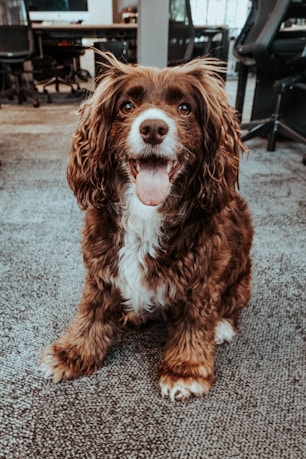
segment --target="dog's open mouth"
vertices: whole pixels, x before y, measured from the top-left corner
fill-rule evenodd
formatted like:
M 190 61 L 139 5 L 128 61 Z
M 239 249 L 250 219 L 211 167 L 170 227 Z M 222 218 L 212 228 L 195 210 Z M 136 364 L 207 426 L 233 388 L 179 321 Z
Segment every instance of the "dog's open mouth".
M 148 158 L 143 158 L 135 160 L 130 160 L 130 167 L 132 174 L 136 181 L 136 192 L 138 197 L 143 204 L 150 206 L 156 206 L 163 202 L 170 190 L 171 179 L 179 166 L 178 162 L 152 156 Z

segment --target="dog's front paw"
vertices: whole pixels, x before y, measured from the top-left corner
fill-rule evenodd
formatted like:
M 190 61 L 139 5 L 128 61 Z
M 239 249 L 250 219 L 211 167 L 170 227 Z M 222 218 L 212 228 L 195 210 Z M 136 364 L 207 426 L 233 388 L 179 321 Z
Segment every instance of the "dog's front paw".
M 212 385 L 212 381 L 202 377 L 185 377 L 173 375 L 165 374 L 167 375 L 161 375 L 160 380 L 160 385 L 162 397 L 169 398 L 173 401 L 177 400 L 180 401 L 184 401 L 192 396 L 201 397 L 207 393 L 208 393 Z
M 60 352 L 57 348 L 55 343 L 46 348 L 42 353 L 40 357 L 39 369 L 44 377 L 47 379 L 52 379 L 53 383 L 57 383 L 65 379 L 70 379 L 74 377 L 73 369 L 69 368 L 68 363 L 64 358 L 65 354 L 65 351 Z
M 38 367 L 44 378 L 48 379 L 52 379 L 53 382 L 56 383 L 62 380 L 64 376 L 65 372 L 62 366 L 60 361 L 57 357 L 53 349 L 53 345 L 51 345 L 43 351 L 40 357 L 40 361 Z
M 99 367 L 93 362 L 85 362 L 80 356 L 75 349 L 71 348 L 69 350 L 62 347 L 56 343 L 54 343 L 47 347 L 42 353 L 40 357 L 39 369 L 44 377 L 47 379 L 51 379 L 55 384 L 63 380 L 72 379 L 82 375 L 89 375 L 95 371 Z

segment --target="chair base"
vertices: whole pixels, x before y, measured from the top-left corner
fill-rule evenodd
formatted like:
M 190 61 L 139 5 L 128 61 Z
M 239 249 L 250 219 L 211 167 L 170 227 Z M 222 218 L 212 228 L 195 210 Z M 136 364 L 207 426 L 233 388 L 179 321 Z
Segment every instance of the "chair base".
M 241 126 L 241 130 L 250 129 L 246 134 L 242 135 L 242 140 L 246 141 L 257 136 L 264 135 L 262 136 L 268 135 L 267 151 L 275 151 L 278 134 L 282 135 L 295 141 L 301 143 L 306 144 L 306 138 L 290 127 L 282 120 L 278 118 L 272 117 L 247 123 L 243 123 Z
M 14 87 L 6 89 L 7 90 L 0 91 L 0 100 L 6 98 L 12 98 L 16 96 L 19 104 L 23 104 L 22 103 L 27 101 L 27 98 L 32 98 L 33 100 L 32 105 L 37 108 L 41 105 L 40 104 L 37 91 L 35 89 L 31 90 L 20 85 L 19 85 L 14 86 Z M 0 109 L 1 107 L 1 101 L 0 103 Z
M 69 87 L 71 91 L 71 93 L 77 95 L 82 94 L 87 91 L 85 91 L 81 88 L 77 78 L 77 74 L 73 74 L 69 75 L 69 80 L 67 80 L 58 75 L 57 71 L 57 74 L 48 80 L 39 83 L 42 84 L 44 93 L 47 94 L 47 99 L 48 103 L 52 103 L 52 99 L 51 96 L 46 88 L 50 86 L 54 85 L 55 87 L 56 92 L 60 92 L 60 85 L 64 85 Z M 85 73 L 84 75 L 84 81 L 85 79 Z
M 306 145 L 306 137 L 300 134 L 285 123 L 282 118 L 280 110 L 281 110 L 282 95 L 287 92 L 297 88 L 305 90 L 305 86 L 304 82 L 306 75 L 306 71 L 302 72 L 280 80 L 276 80 L 274 83 L 273 88 L 277 95 L 276 102 L 273 115 L 271 117 L 260 120 L 256 120 L 246 123 L 241 124 L 241 130 L 249 129 L 248 133 L 242 135 L 242 141 L 246 141 L 254 137 L 262 135 L 266 135 L 268 138 L 267 151 L 275 151 L 276 144 L 278 135 L 280 134 L 295 141 Z
M 72 83 L 68 82 L 62 78 L 58 76 L 55 76 L 43 83 L 43 89 L 45 92 L 46 87 L 53 85 L 55 85 L 55 88 L 56 92 L 59 92 L 59 86 L 60 84 L 63 85 L 70 87 L 71 91 L 72 92 L 76 92 L 76 90 L 73 85 Z

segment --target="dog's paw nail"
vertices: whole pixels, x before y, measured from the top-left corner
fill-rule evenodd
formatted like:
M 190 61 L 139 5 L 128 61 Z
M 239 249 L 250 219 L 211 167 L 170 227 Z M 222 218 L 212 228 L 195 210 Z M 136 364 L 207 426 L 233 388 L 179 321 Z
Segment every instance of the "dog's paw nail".
M 164 385 L 161 383 L 160 382 L 160 386 L 162 398 L 168 398 L 169 396 L 170 391 L 168 386 Z
M 173 381 L 169 376 L 165 378 L 161 378 L 160 384 L 161 394 L 163 398 L 168 398 L 172 401 L 184 401 L 188 399 L 193 395 L 197 397 L 201 397 L 208 392 L 211 386 L 208 382 L 204 381 L 200 382 L 194 379 L 190 378 L 177 378 Z

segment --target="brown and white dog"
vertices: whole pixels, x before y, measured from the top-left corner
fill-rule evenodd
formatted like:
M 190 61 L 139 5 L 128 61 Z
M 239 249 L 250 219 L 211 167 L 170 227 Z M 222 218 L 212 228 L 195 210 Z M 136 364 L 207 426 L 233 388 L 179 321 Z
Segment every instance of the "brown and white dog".
M 125 65 L 106 53 L 103 75 L 92 97 L 81 105 L 79 122 L 73 140 L 67 172 L 68 180 L 81 208 L 86 210 L 82 247 L 87 274 L 79 310 L 66 333 L 43 351 L 40 366 L 44 376 L 56 382 L 95 372 L 101 365 L 122 321 L 144 322 L 149 316 L 164 315 L 168 322 L 168 335 L 160 370 L 160 387 L 163 397 L 182 400 L 207 393 L 214 381 L 215 343 L 231 340 L 235 333 L 240 311 L 249 301 L 251 289 L 251 270 L 250 253 L 253 231 L 250 215 L 246 204 L 236 191 L 240 151 L 244 151 L 235 112 L 227 101 L 223 81 L 218 75 L 219 65 L 212 59 L 198 59 L 179 67 L 162 69 Z

